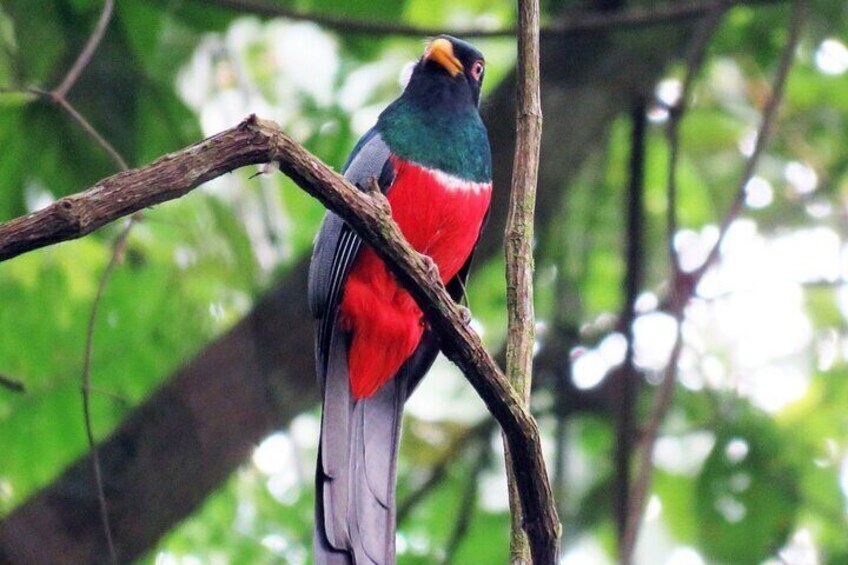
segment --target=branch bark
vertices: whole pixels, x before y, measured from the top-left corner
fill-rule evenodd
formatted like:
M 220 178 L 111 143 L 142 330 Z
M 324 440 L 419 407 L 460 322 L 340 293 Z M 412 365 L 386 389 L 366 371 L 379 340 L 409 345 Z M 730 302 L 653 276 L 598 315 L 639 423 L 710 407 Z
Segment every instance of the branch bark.
M 630 487 L 630 476 L 634 420 L 640 374 L 635 363 L 635 337 L 633 329 L 636 302 L 642 283 L 645 259 L 643 246 L 644 230 L 644 187 L 647 117 L 647 100 L 641 97 L 635 101 L 631 114 L 632 127 L 627 212 L 626 272 L 623 287 L 624 299 L 618 327 L 626 337 L 627 347 L 624 362 L 614 373 L 612 379 L 616 444 L 614 458 L 615 472 L 613 499 L 613 507 L 618 536 L 619 564 L 630 565 L 630 554 L 624 548 L 627 528 Z
M 518 0 L 519 37 L 518 41 L 516 141 L 510 202 L 505 235 L 506 289 L 508 320 L 506 351 L 506 372 L 509 382 L 524 404 L 529 410 L 532 378 L 533 353 L 536 335 L 533 290 L 533 253 L 535 200 L 542 129 L 542 113 L 540 89 L 539 48 L 539 0 Z M 519 481 L 514 472 L 516 460 L 507 442 L 505 449 L 511 513 L 510 562 L 514 565 L 536 562 L 546 563 L 535 559 L 524 527 L 526 521 L 521 502 Z M 559 526 L 555 507 L 551 506 L 546 520 Z
M 447 33 L 462 38 L 512 37 L 517 35 L 518 29 L 514 27 L 491 29 L 471 28 L 450 29 L 425 27 L 408 24 L 362 19 L 317 12 L 307 12 L 287 5 L 273 4 L 267 0 L 200 0 L 207 4 L 265 17 L 280 17 L 298 21 L 309 21 L 331 30 L 346 34 L 400 36 L 420 38 Z M 540 28 L 541 36 L 551 37 L 571 33 L 615 28 L 622 29 L 672 23 L 701 15 L 717 8 L 759 4 L 782 3 L 788 0 L 676 0 L 654 6 L 635 6 L 611 12 L 600 12 L 593 10 L 572 11 L 556 22 Z
M 433 276 L 420 255 L 409 246 L 392 220 L 388 203 L 383 196 L 359 191 L 283 133 L 276 124 L 251 116 L 239 125 L 184 150 L 164 157 L 150 165 L 110 177 L 86 192 L 64 198 L 42 210 L 0 226 L 0 260 L 49 244 L 82 236 L 109 222 L 150 205 L 179 197 L 206 181 L 245 165 L 279 161 L 281 170 L 303 189 L 341 217 L 374 249 L 417 302 L 440 340 L 442 350 L 463 372 L 501 425 L 512 453 L 521 464 L 513 467 L 525 517 L 525 526 L 536 563 L 555 562 L 557 529 L 553 515 L 553 501 L 542 456 L 539 433 L 534 420 L 471 328 L 463 323 L 461 313 L 437 277 Z

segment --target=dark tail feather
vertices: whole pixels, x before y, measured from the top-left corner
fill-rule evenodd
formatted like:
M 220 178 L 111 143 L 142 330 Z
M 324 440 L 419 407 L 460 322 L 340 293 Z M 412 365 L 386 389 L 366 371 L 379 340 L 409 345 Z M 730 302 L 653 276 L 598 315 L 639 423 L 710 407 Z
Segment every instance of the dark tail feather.
M 394 377 L 369 398 L 353 401 L 348 381 L 346 339 L 343 332 L 335 331 L 330 345 L 325 374 L 321 440 L 316 478 L 316 529 L 314 539 L 315 565 L 389 565 L 395 562 L 395 491 L 397 460 L 403 406 L 408 396 L 432 363 L 439 349 L 427 331 L 420 346 Z

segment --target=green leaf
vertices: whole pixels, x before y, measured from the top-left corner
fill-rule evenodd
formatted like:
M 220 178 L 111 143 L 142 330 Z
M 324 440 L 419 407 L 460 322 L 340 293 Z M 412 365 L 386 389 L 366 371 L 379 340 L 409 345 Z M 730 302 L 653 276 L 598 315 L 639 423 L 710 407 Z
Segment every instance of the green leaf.
M 798 472 L 792 460 L 787 457 L 783 438 L 773 421 L 752 411 L 746 411 L 730 422 L 726 422 L 718 429 L 715 445 L 705 463 L 697 483 L 695 496 L 698 515 L 699 537 L 706 555 L 719 561 L 743 565 L 759 563 L 775 553 L 786 541 L 796 521 L 799 498 Z

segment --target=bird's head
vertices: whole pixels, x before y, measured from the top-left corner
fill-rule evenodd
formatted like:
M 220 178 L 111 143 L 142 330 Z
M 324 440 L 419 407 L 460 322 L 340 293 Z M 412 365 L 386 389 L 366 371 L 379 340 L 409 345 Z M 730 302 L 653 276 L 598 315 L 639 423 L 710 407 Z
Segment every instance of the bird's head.
M 469 43 L 447 35 L 440 35 L 429 42 L 422 56 L 413 69 L 407 88 L 406 93 L 415 97 L 450 103 L 479 105 L 481 88 L 485 72 L 485 61 L 482 53 Z

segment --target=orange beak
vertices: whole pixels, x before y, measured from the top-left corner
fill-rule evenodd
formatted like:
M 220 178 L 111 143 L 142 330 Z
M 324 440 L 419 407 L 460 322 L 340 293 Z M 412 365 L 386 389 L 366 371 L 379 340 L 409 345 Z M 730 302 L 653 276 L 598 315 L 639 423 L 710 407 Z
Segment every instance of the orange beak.
M 438 38 L 431 42 L 425 51 L 424 56 L 424 60 L 434 61 L 446 69 L 451 76 L 455 76 L 463 70 L 463 66 L 454 54 L 453 47 L 449 40 L 442 38 Z

